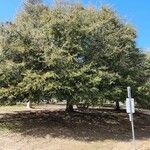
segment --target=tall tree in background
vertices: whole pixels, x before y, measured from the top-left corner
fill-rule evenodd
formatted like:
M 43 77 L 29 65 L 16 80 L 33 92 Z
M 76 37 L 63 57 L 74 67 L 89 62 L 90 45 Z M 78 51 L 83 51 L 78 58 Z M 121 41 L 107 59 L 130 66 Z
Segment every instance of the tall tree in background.
M 150 57 L 149 53 L 147 54 L 146 55 L 145 61 L 144 63 L 142 71 L 141 69 L 142 74 L 141 78 L 144 79 L 145 82 L 143 82 L 145 83 L 138 86 L 137 95 L 138 95 L 137 97 L 137 101 L 139 105 L 140 106 L 146 108 L 150 108 Z
M 145 56 L 136 47 L 135 42 L 136 34 L 134 29 L 129 25 L 125 23 L 108 7 L 103 7 L 99 10 L 84 7 L 78 4 L 62 4 L 52 7 L 48 7 L 36 0 L 28 0 L 24 5 L 24 7 L 22 11 L 18 13 L 16 19 L 12 24 L 8 24 L 1 27 L 1 35 L 0 42 L 1 53 L 0 57 L 1 63 L 4 66 L 11 63 L 11 67 L 12 71 L 8 71 L 5 67 L 1 68 L 1 74 L 0 78 L 1 86 L 0 93 L 2 96 L 0 97 L 1 101 L 8 101 L 7 96 L 15 100 L 22 100 L 26 98 L 32 101 L 40 101 L 45 98 L 49 98 L 54 97 L 60 100 L 67 99 L 67 111 L 73 111 L 73 105 L 83 101 L 87 103 L 96 104 L 100 103 L 103 99 L 116 102 L 116 109 L 119 109 L 119 101 L 124 101 L 126 92 L 126 87 L 130 85 L 136 91 L 138 87 L 145 83 L 147 79 L 144 68 L 144 64 Z M 13 78 L 15 73 L 17 80 Z
M 10 88 L 17 92 L 16 94 L 20 96 L 18 97 L 22 99 L 18 99 L 12 92 L 13 97 L 17 100 L 22 100 L 26 98 L 33 101 L 37 101 L 42 100 L 44 93 L 44 88 L 46 88 L 46 83 L 49 88 L 50 88 L 53 83 L 48 81 L 54 78 L 54 73 L 51 71 L 46 71 L 43 57 L 44 53 L 43 47 L 42 49 L 44 42 L 40 42 L 45 39 L 44 38 L 40 30 L 40 18 L 42 15 L 42 13 L 48 11 L 47 7 L 37 3 L 38 4 L 25 3 L 23 11 L 17 16 L 16 21 L 10 24 L 7 24 L 1 28 L 1 43 L 2 51 L 1 58 L 2 62 L 0 63 L 6 63 L 6 61 L 8 61 L 15 66 L 21 65 L 22 67 L 22 71 L 20 71 L 18 75 L 22 77 L 18 82 L 16 79 L 16 84 L 10 84 L 9 82 L 4 86 L 2 86 L 2 92 L 3 90 L 6 94 L 6 91 L 11 91 Z M 4 78 L 5 74 L 3 68 L 1 72 L 1 76 L 3 82 L 7 78 Z M 12 70 L 12 74 L 8 72 L 9 76 L 13 75 L 15 70 Z

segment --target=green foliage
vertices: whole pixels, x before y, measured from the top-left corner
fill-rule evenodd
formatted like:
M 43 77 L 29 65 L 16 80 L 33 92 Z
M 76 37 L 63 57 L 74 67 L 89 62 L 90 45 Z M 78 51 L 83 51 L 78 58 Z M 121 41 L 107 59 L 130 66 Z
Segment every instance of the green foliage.
M 23 100 L 27 98 L 33 101 L 41 101 L 42 99 L 54 97 L 60 100 L 66 99 L 71 104 L 78 104 L 81 100 L 94 105 L 100 103 L 105 99 L 111 101 L 124 101 L 126 93 L 126 87 L 131 86 L 136 91 L 146 84 L 148 77 L 148 73 L 146 73 L 149 69 L 145 67 L 145 57 L 135 45 L 136 32 L 131 26 L 125 23 L 109 8 L 104 6 L 99 10 L 86 8 L 78 4 L 62 4 L 52 7 L 44 6 L 41 2 L 37 1 L 28 1 L 25 3 L 22 11 L 18 13 L 16 19 L 13 23 L 5 24 L 0 28 L 0 59 L 1 63 L 0 78 L 1 87 L 0 91 L 1 95 L 0 99 L 2 102 L 9 101 L 9 97 L 14 100 Z M 136 96 L 139 94 L 135 93 L 133 94 Z
M 141 77 L 146 79 L 143 80 L 145 80 L 144 84 L 139 85 L 137 92 L 138 98 L 137 100 L 139 105 L 142 107 L 146 108 L 150 108 L 150 59 L 149 55 L 146 55 L 146 60 L 143 67 L 144 67 L 144 75 Z

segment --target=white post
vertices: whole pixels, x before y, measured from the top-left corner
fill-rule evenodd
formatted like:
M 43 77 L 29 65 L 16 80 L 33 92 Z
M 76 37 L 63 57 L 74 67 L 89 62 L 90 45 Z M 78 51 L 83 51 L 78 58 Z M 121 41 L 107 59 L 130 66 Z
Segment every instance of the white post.
M 31 102 L 30 99 L 27 103 L 27 104 L 26 108 L 29 109 L 31 109 Z
M 132 103 L 131 99 L 132 101 L 131 94 L 131 87 L 127 87 L 128 99 L 129 97 L 130 105 L 130 112 L 129 116 L 131 123 L 132 131 L 133 145 L 133 150 L 136 150 L 135 142 L 135 138 L 134 127 L 133 116 L 132 107 Z

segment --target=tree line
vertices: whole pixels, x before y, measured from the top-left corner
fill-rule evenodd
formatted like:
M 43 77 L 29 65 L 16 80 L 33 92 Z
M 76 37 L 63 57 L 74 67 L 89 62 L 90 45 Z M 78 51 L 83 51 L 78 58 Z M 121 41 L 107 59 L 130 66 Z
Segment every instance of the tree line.
M 106 6 L 102 6 L 99 10 L 92 7 L 86 7 L 78 3 L 57 3 L 52 6 L 47 6 L 38 0 L 26 0 L 22 6 L 22 10 L 18 12 L 14 21 L 10 22 L 1 23 L 0 28 L 0 104 L 9 104 L 27 99 L 33 102 L 39 102 L 45 99 L 57 98 L 60 101 L 67 100 L 67 105 L 66 109 L 69 111 L 73 111 L 73 105 L 83 101 L 91 105 L 96 105 L 104 103 L 105 101 L 116 102 L 116 109 L 119 109 L 119 101 L 124 102 L 126 95 L 126 87 L 131 86 L 133 90 L 133 95 L 138 105 L 145 107 L 150 107 L 150 58 L 140 50 L 136 45 L 136 32 L 133 26 L 124 21 L 110 8 Z

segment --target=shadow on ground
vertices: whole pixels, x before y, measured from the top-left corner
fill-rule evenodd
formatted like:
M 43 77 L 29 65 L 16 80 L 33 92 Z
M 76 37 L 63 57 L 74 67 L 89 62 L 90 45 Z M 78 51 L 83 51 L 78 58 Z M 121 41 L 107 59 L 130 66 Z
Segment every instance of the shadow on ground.
M 81 141 L 94 141 L 110 139 L 123 141 L 127 141 L 131 139 L 131 132 L 130 123 L 128 119 L 128 115 L 125 112 L 117 113 L 113 110 L 92 109 L 88 111 L 77 111 L 73 113 L 68 113 L 64 111 L 48 111 L 50 110 L 32 112 L 28 111 L 22 112 L 17 112 L 13 114 L 4 114 L 0 119 L 0 129 L 8 129 L 12 131 L 12 132 L 16 132 L 20 133 L 25 136 L 41 137 L 45 138 L 46 136 L 50 136 L 54 138 L 66 138 L 73 139 Z M 145 115 L 141 113 L 136 113 L 135 118 L 135 124 L 136 138 L 141 139 L 150 138 L 150 115 Z

